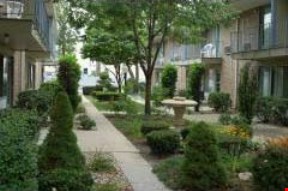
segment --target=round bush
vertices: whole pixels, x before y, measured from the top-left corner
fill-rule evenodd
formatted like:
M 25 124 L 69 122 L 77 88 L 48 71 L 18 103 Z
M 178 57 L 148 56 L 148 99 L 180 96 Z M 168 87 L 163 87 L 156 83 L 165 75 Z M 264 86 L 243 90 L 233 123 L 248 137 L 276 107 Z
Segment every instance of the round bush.
M 143 135 L 147 135 L 149 133 L 153 131 L 166 130 L 170 129 L 169 128 L 169 124 L 167 122 L 163 121 L 159 121 L 149 120 L 150 121 L 145 121 L 143 122 L 141 127 L 141 131 Z
M 286 147 L 273 147 L 269 146 L 265 151 L 260 152 L 253 162 L 253 172 L 254 180 L 255 184 L 261 188 L 261 190 L 266 191 L 270 191 L 283 190 L 283 189 L 288 187 L 288 149 L 286 144 Z
M 230 107 L 232 102 L 228 93 L 218 92 L 214 92 L 210 94 L 208 100 L 208 105 L 213 108 L 216 110 L 214 111 L 224 112 L 228 111 Z
M 153 154 L 157 154 L 158 155 L 174 153 L 180 148 L 180 136 L 176 131 L 168 130 L 160 130 L 158 131 L 154 131 L 148 134 L 147 135 L 147 142 Z
M 183 176 L 182 183 L 186 190 L 192 190 L 203 191 L 220 188 L 226 185 L 227 181 L 227 177 L 226 172 L 220 161 L 218 154 L 218 150 L 217 145 L 216 136 L 213 130 L 211 130 L 209 126 L 203 122 L 201 122 L 192 126 L 191 130 L 186 140 L 187 141 L 185 149 L 185 159 L 182 168 Z

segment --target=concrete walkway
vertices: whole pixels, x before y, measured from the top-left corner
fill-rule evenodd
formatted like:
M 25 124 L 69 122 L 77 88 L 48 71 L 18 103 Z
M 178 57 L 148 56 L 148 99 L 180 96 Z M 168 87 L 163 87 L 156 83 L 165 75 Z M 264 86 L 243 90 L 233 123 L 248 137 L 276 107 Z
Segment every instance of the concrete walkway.
M 164 191 L 168 190 L 158 179 L 152 172 L 152 167 L 143 158 L 139 153 L 139 150 L 135 148 L 125 136 L 120 132 L 99 112 L 97 110 L 91 102 L 84 97 L 82 97 L 82 102 L 86 109 L 87 115 L 96 121 L 97 127 L 97 131 L 83 131 L 75 130 L 78 140 L 78 144 L 82 152 L 92 152 L 96 150 L 106 152 L 111 152 L 114 156 L 126 176 L 131 184 L 135 191 Z

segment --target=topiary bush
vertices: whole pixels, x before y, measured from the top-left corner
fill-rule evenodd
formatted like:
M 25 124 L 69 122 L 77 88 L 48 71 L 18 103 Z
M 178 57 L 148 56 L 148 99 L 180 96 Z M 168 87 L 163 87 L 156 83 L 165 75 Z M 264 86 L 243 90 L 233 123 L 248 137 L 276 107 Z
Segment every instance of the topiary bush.
M 218 92 L 212 92 L 214 93 L 210 93 L 208 99 L 208 105 L 213 108 L 214 108 L 216 112 L 226 112 L 228 111 L 230 107 L 232 102 L 228 93 Z
M 147 121 L 143 121 L 142 125 L 141 126 L 141 132 L 143 135 L 147 135 L 149 133 L 153 131 L 166 130 L 170 129 L 169 128 L 169 124 L 168 123 L 164 121 L 149 120 Z
M 152 99 L 153 100 L 153 104 L 155 107 L 159 107 L 163 105 L 162 104 L 161 102 L 165 99 L 165 95 L 169 94 L 168 93 L 168 90 L 160 86 L 154 86 L 152 90 L 151 100 Z
M 246 118 L 250 125 L 252 122 L 252 120 L 255 114 L 255 106 L 258 94 L 257 79 L 256 80 L 257 75 L 252 73 L 254 72 L 251 70 L 249 65 L 245 65 L 242 69 L 241 72 L 241 76 L 239 85 L 238 90 L 238 110 L 241 116 L 245 118 Z
M 91 177 L 85 168 L 85 160 L 78 146 L 76 137 L 72 131 L 73 123 L 73 113 L 71 104 L 66 93 L 60 92 L 57 96 L 51 114 L 52 126 L 49 133 L 40 148 L 39 153 L 38 165 L 39 169 L 39 189 L 45 191 L 50 191 L 54 186 L 59 191 L 79 191 L 77 190 L 89 191 L 93 182 Z
M 288 169 L 288 141 L 287 137 L 285 138 L 275 139 L 270 142 L 266 149 L 258 153 L 257 157 L 253 160 L 253 170 L 252 170 L 254 178 L 254 183 L 259 186 L 259 190 L 267 191 L 271 191 L 282 190 L 288 187 L 288 173 L 287 175 Z
M 177 73 L 177 69 L 175 65 L 170 64 L 166 64 L 163 70 L 161 78 L 161 85 L 163 89 L 167 89 L 167 93 L 163 96 L 172 98 L 176 89 Z
M 38 173 L 37 166 L 37 147 L 36 143 L 35 138 L 30 131 L 33 127 L 29 126 L 33 124 L 29 118 L 32 113 L 28 111 L 14 110 L 15 109 L 7 111 L 7 110 L 0 112 L 0 155 L 0 190 L 7 191 L 27 191 L 38 191 L 37 174 Z
M 183 176 L 182 180 L 182 184 L 185 189 L 190 190 L 205 191 L 225 187 L 227 183 L 227 176 L 226 171 L 220 161 L 218 152 L 216 135 L 212 129 L 207 125 L 203 121 L 192 126 L 192 128 L 186 140 L 187 142 L 185 148 L 185 159 L 184 163 L 182 167 Z
M 93 91 L 103 91 L 103 89 L 102 85 L 97 85 L 95 86 L 84 86 L 82 89 L 84 95 L 91 95 Z
M 80 98 L 78 94 L 78 83 L 80 79 L 81 75 L 81 73 L 80 66 L 78 65 L 76 57 L 73 55 L 65 55 L 60 58 L 59 63 L 59 70 L 57 76 L 59 84 L 61 85 L 68 95 L 72 106 L 73 111 L 76 111 L 78 105 L 80 101 Z
M 204 95 L 202 91 L 201 93 L 201 83 L 202 77 L 205 71 L 205 67 L 203 64 L 199 63 L 194 63 L 189 67 L 188 74 L 188 96 L 190 97 L 197 102 L 197 105 L 194 107 L 196 112 L 198 112 L 200 108 L 201 103 L 201 99 L 202 101 Z
M 148 134 L 147 133 L 146 139 L 147 137 L 147 142 L 153 154 L 159 155 L 168 154 L 172 154 L 176 152 L 180 147 L 180 136 L 176 131 L 168 130 L 161 130 L 157 131 L 153 131 Z
M 59 83 L 59 82 L 55 80 L 56 81 L 51 81 L 43 83 L 41 85 L 39 89 L 42 93 L 43 92 L 49 96 L 52 100 L 54 103 L 57 94 L 61 91 L 63 91 L 63 89 Z M 52 103 L 51 104 L 52 106 Z

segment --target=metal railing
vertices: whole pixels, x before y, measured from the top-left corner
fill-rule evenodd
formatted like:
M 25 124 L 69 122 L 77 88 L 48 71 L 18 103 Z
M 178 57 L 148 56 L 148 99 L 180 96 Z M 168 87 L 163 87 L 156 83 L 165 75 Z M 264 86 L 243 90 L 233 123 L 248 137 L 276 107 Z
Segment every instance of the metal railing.
M 233 53 L 244 52 L 263 50 L 278 48 L 286 48 L 288 44 L 288 20 L 278 22 L 260 25 L 255 27 L 246 28 L 242 30 L 234 32 L 231 33 L 231 45 L 232 51 Z
M 46 47 L 46 48 L 50 50 L 51 49 L 50 42 L 50 27 L 51 21 L 49 17 L 48 16 L 44 0 L 35 0 L 35 12 L 34 23 L 38 32 Z
M 45 46 L 49 51 L 53 48 L 51 42 L 50 26 L 51 22 L 49 17 L 47 13 L 47 10 L 45 4 L 45 0 L 0 0 L 0 20 L 1 18 L 8 19 L 30 19 L 32 20 L 36 30 L 37 30 L 40 36 L 40 38 Z

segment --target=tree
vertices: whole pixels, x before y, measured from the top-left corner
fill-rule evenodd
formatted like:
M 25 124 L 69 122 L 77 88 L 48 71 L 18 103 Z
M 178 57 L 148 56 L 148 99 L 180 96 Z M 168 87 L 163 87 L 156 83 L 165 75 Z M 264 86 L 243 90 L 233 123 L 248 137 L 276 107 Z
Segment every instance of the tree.
M 251 123 L 255 113 L 255 106 L 257 98 L 258 92 L 257 81 L 257 77 L 253 71 L 251 70 L 249 65 L 245 65 L 242 69 L 241 72 L 241 76 L 240 83 L 238 89 L 238 109 L 240 113 L 240 116 L 244 117 L 250 123 Z
M 72 28 L 71 27 L 69 24 L 67 15 L 68 11 L 69 11 L 67 2 L 63 1 L 59 1 L 56 5 L 57 18 L 58 32 L 58 36 L 57 43 L 59 47 L 59 51 L 61 55 L 70 54 L 74 52 L 75 50 L 75 45 L 78 40 L 78 36 L 77 31 Z
M 164 95 L 172 98 L 174 96 L 175 88 L 176 90 L 177 73 L 177 69 L 175 65 L 169 64 L 167 65 L 165 65 L 162 75 L 161 82 L 162 88 L 167 89 L 167 95 Z
M 70 20 L 73 25 L 78 27 L 89 26 L 93 25 L 109 31 L 115 31 L 118 33 L 124 32 L 131 34 L 133 38 L 128 39 L 134 43 L 136 52 L 135 56 L 145 76 L 146 81 L 145 96 L 145 114 L 151 115 L 151 85 L 153 72 L 157 58 L 164 41 L 168 37 L 173 37 L 180 41 L 185 39 L 186 42 L 192 42 L 196 43 L 200 38 L 205 30 L 220 23 L 226 23 L 235 15 L 227 4 L 219 1 L 203 0 L 125 0 L 117 1 L 113 0 L 99 1 L 73 0 L 68 0 L 71 4 L 72 8 L 69 14 Z
M 198 112 L 200 108 L 202 95 L 201 88 L 201 84 L 203 75 L 205 71 L 205 68 L 203 64 L 199 63 L 194 63 L 190 66 L 188 76 L 188 93 L 197 103 L 197 105 L 195 107 L 195 111 Z
M 132 60 L 133 52 L 135 49 L 134 44 L 130 41 L 125 41 L 126 36 L 122 34 L 122 35 L 117 34 L 94 27 L 86 30 L 86 38 L 82 52 L 84 57 L 99 61 L 107 65 L 113 65 L 115 72 L 109 70 L 114 76 L 118 85 L 119 92 L 121 92 L 122 79 L 121 72 L 121 63 L 125 63 L 129 66 Z

